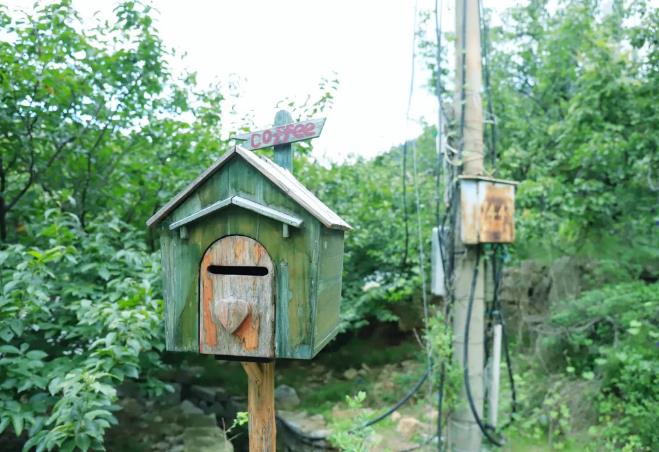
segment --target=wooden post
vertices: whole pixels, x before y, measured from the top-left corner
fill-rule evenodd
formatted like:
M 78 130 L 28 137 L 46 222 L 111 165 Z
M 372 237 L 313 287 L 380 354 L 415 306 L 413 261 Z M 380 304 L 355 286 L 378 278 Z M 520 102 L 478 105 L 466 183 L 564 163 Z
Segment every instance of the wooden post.
M 292 144 L 291 142 L 274 146 L 274 162 L 280 166 L 287 169 L 292 173 L 293 171 L 293 154 Z M 275 114 L 274 126 L 280 126 L 292 123 L 293 121 L 291 114 L 285 110 L 280 110 Z
M 275 367 L 274 362 L 265 363 L 247 362 L 241 362 L 248 377 L 249 447 L 250 452 L 276 452 L 276 428 L 274 395 Z
M 463 175 L 483 175 L 483 117 L 481 93 L 481 50 L 478 0 L 456 0 L 456 92 L 455 96 L 456 118 L 464 121 L 462 155 Z M 484 397 L 484 300 L 485 296 L 484 259 L 480 260 L 474 295 L 469 334 L 469 343 L 464 343 L 467 312 L 479 244 L 466 246 L 462 241 L 459 233 L 460 227 L 461 207 L 458 203 L 458 212 L 454 239 L 456 258 L 454 286 L 454 336 L 453 340 L 454 362 L 462 369 L 464 348 L 468 346 L 468 363 L 471 394 L 477 411 L 482 420 Z M 450 418 L 449 425 L 449 450 L 464 452 L 476 452 L 481 450 L 482 435 L 468 403 L 465 388 L 463 385 L 460 399 Z

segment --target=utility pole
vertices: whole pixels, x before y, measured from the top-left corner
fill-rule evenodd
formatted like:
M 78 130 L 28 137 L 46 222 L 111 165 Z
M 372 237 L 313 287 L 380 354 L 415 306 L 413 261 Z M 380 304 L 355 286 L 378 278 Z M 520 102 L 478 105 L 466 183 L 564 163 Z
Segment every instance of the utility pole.
M 458 212 L 455 229 L 452 233 L 455 246 L 454 300 L 453 337 L 454 362 L 463 369 L 464 346 L 468 347 L 468 364 L 471 395 L 477 411 L 482 419 L 484 400 L 484 312 L 485 284 L 484 259 L 478 259 L 479 245 L 464 245 L 459 234 L 463 213 L 460 209 L 460 203 L 456 200 Z M 475 176 L 483 174 L 483 112 L 481 94 L 482 85 L 481 66 L 481 45 L 478 0 L 456 0 L 456 90 L 454 100 L 456 119 L 462 125 L 462 176 Z M 465 387 L 463 385 L 458 404 L 449 421 L 449 450 L 457 452 L 476 452 L 481 450 L 482 435 L 468 403 Z M 468 344 L 464 343 L 467 313 L 475 265 L 479 266 L 474 290 Z

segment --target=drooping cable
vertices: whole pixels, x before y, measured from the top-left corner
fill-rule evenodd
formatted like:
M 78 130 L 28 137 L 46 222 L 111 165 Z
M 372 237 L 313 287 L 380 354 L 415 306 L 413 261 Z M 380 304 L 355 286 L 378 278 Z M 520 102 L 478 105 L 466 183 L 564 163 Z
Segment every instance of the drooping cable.
M 511 393 L 511 413 L 506 423 L 498 429 L 502 431 L 512 424 L 517 408 L 516 388 L 513 369 L 509 351 L 508 337 L 506 331 L 500 297 L 501 286 L 501 282 L 503 278 L 503 269 L 505 256 L 500 256 L 501 245 L 495 245 L 492 259 L 493 261 L 493 271 L 494 287 L 492 305 L 489 316 L 495 323 L 502 325 L 502 337 L 503 347 Z
M 381 421 L 392 414 L 413 397 L 414 395 L 421 387 L 427 379 L 431 372 L 431 368 L 429 366 L 421 377 L 410 391 L 394 405 L 385 412 L 379 416 L 373 419 L 358 427 L 352 431 L 363 429 L 367 427 L 371 426 Z

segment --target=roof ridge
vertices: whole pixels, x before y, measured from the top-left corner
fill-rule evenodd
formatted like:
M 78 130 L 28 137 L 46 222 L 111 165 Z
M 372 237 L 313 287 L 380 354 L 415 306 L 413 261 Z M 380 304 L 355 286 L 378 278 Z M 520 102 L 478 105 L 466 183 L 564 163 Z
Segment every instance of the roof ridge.
M 225 164 L 233 155 L 238 154 L 248 163 L 279 188 L 286 194 L 328 228 L 348 230 L 353 228 L 326 205 L 297 179 L 290 171 L 281 167 L 266 157 L 261 156 L 236 144 L 226 153 L 219 158 L 181 191 L 155 213 L 147 222 L 147 226 L 153 227 L 175 210 L 193 192 Z

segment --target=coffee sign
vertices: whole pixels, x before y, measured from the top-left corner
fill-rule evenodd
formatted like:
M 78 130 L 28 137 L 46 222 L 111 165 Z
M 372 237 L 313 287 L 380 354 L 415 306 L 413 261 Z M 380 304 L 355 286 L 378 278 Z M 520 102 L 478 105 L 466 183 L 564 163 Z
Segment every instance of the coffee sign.
M 315 119 L 279 126 L 275 126 L 271 128 L 239 135 L 235 137 L 236 140 L 243 141 L 242 146 L 250 150 L 254 150 L 268 147 L 276 145 L 286 144 L 318 137 L 320 135 L 325 122 L 325 118 Z

